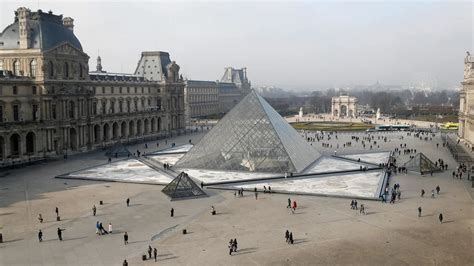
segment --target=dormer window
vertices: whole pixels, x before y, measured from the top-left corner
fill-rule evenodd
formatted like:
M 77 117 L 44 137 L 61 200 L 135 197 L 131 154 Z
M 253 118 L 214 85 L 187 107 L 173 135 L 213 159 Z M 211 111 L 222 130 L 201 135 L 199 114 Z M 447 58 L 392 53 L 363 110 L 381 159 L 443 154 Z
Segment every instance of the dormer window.
M 13 65 L 13 71 L 15 76 L 20 76 L 20 62 L 17 60 L 16 60 Z
M 36 77 L 36 71 L 37 63 L 35 59 L 33 59 L 30 63 L 30 73 L 31 77 Z

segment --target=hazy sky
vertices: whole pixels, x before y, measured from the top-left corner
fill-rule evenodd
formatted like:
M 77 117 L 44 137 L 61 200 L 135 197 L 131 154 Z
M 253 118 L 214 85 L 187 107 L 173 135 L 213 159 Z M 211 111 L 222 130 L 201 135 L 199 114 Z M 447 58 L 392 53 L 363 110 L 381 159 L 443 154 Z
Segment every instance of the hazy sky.
M 105 70 L 113 72 L 134 72 L 141 51 L 150 50 L 168 51 L 181 67 L 182 75 L 190 79 L 213 80 L 220 79 L 226 66 L 247 67 L 249 77 L 254 85 L 279 86 L 289 88 L 310 88 L 374 83 L 378 80 L 381 84 L 419 84 L 423 82 L 440 86 L 458 86 L 463 76 L 463 59 L 467 50 L 473 51 L 473 2 L 422 2 L 414 3 L 405 1 L 385 3 L 373 1 L 369 2 L 265 1 L 224 1 L 206 2 L 106 1 L 96 2 L 64 1 L 15 1 L 7 2 L 0 0 L 0 29 L 13 22 L 15 8 L 25 6 L 33 10 L 51 11 L 75 18 L 75 33 L 80 40 L 84 50 L 91 58 L 90 63 L 91 69 L 95 69 L 95 59 L 100 52 Z

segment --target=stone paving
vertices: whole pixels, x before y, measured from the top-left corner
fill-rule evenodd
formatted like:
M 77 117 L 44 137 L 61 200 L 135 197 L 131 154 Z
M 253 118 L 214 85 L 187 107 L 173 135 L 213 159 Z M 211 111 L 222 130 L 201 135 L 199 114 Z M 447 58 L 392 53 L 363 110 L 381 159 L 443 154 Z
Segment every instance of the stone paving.
M 425 177 L 412 173 L 393 176 L 390 183 L 400 183 L 402 192 L 401 199 L 394 204 L 386 204 L 376 201 L 358 201 L 366 206 L 366 216 L 350 208 L 348 199 L 307 196 L 290 196 L 299 206 L 294 215 L 286 207 L 288 195 L 260 193 L 257 201 L 252 193 L 245 193 L 244 197 L 235 198 L 233 192 L 205 189 L 210 197 L 170 202 L 161 191 L 163 186 L 92 181 L 55 179 L 53 176 L 106 162 L 103 151 L 72 156 L 68 159 L 33 165 L 0 173 L 0 228 L 4 242 L 0 244 L 0 265 L 121 265 L 126 258 L 130 265 L 337 265 L 472 265 L 474 261 L 472 249 L 474 220 L 472 192 L 470 181 L 452 179 L 451 174 L 456 165 L 446 148 L 436 148 L 436 143 L 442 143 L 439 134 L 431 141 L 421 141 L 404 133 L 382 133 L 390 140 L 371 150 L 353 143 L 353 148 L 339 148 L 337 154 L 385 151 L 406 143 L 427 155 L 432 161 L 442 157 L 448 164 L 448 171 Z M 101 236 L 95 234 L 95 221 L 102 221 L 105 227 L 111 222 L 114 228 L 114 234 Z M 142 261 L 141 256 L 149 246 L 158 248 L 158 263 L 152 260 Z M 237 238 L 240 250 L 229 257 L 227 245 L 230 238 Z M 334 146 L 350 140 L 351 133 L 342 133 L 328 142 Z M 167 141 L 185 145 L 191 137 L 195 143 L 200 135 L 178 137 Z M 284 233 L 287 229 L 293 232 L 295 245 L 285 244 Z M 432 200 L 429 195 L 436 185 L 441 186 L 441 194 Z M 325 155 L 331 155 L 336 149 L 320 147 L 321 143 L 314 142 Z M 56 232 L 57 227 L 64 228 L 64 241 L 58 242 Z M 122 234 L 127 231 L 130 237 L 128 245 L 123 245 Z M 37 233 L 40 228 L 44 234 L 44 241 L 38 244 Z M 55 206 L 59 207 L 61 221 L 55 221 Z M 409 155 L 403 155 L 396 159 L 402 163 L 408 160 Z M 446 221 L 441 225 L 437 217 L 441 211 Z M 423 187 L 428 192 L 423 199 L 418 195 Z M 211 204 L 216 207 L 217 216 L 210 215 Z M 40 212 L 45 220 L 41 225 L 36 218 Z M 422 218 L 417 216 L 418 205 L 423 208 Z M 97 216 L 92 216 L 91 207 L 96 204 Z M 143 143 L 129 148 L 143 150 Z M 125 200 L 129 196 L 132 206 L 126 207 Z M 175 208 L 175 217 L 170 217 L 170 208 Z M 186 229 L 189 233 L 183 236 L 182 229 Z M 154 143 L 148 143 L 151 152 Z M 101 199 L 105 205 L 98 205 Z

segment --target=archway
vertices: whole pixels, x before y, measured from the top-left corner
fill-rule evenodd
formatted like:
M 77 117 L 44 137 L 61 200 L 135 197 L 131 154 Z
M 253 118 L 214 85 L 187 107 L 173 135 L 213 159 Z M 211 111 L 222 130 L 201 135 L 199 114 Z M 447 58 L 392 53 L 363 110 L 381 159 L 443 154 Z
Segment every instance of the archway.
M 4 145 L 5 147 L 4 142 L 4 138 L 0 136 L 0 160 L 3 160 L 4 158 L 4 150 L 5 148 Z
M 150 130 L 150 124 L 148 119 L 145 119 L 144 122 L 144 133 L 145 135 L 149 134 Z
M 29 154 L 34 154 L 35 150 L 35 134 L 33 132 L 29 132 L 26 136 L 26 153 Z
M 100 142 L 101 139 L 100 138 L 101 134 L 100 136 L 100 127 L 99 125 L 95 125 L 94 128 L 94 143 L 96 143 L 96 144 Z
M 348 109 L 347 105 L 341 105 L 340 110 L 341 108 L 340 116 L 343 117 L 347 117 L 348 115 Z
M 118 123 L 116 122 L 114 122 L 112 128 L 112 139 L 118 139 L 119 129 Z
M 121 138 L 125 138 L 127 137 L 126 126 L 127 126 L 125 121 L 124 120 L 121 124 Z
M 20 155 L 21 143 L 21 139 L 19 135 L 15 133 L 16 134 L 11 135 L 10 140 L 10 153 L 12 157 L 17 157 Z
M 103 141 L 104 141 L 108 142 L 110 139 L 110 128 L 109 124 L 105 123 L 103 127 Z
M 142 134 L 142 122 L 143 121 L 139 120 L 137 122 L 137 136 L 141 136 Z
M 157 132 L 161 131 L 161 119 L 162 118 L 158 117 L 157 122 Z
M 153 117 L 151 120 L 151 132 L 153 132 L 153 133 L 157 131 L 156 128 L 156 119 Z
M 134 137 L 135 135 L 135 124 L 133 120 L 132 119 L 129 123 L 129 137 Z
M 77 133 L 75 128 L 70 128 L 69 133 L 69 148 L 73 151 L 77 150 Z

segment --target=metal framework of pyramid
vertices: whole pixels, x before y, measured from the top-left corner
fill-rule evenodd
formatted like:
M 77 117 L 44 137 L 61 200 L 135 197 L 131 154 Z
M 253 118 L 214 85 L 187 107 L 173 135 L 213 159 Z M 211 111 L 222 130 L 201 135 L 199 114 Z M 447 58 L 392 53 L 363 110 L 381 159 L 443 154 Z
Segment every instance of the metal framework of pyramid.
M 163 188 L 162 192 L 171 198 L 171 200 L 191 198 L 207 196 L 205 192 L 184 172 L 182 172 L 166 186 Z
M 112 157 L 124 157 L 132 154 L 130 152 L 121 142 L 117 142 L 106 151 L 105 156 Z
M 223 118 L 208 134 L 175 164 L 175 168 L 189 168 L 265 172 L 293 172 L 300 173 L 322 155 L 304 140 L 302 136 L 259 95 L 253 90 Z
M 429 158 L 422 153 L 418 153 L 411 159 L 404 164 L 405 167 L 409 170 L 418 172 L 423 173 L 428 173 L 432 171 L 434 172 L 441 171 L 441 169 L 434 164 Z

